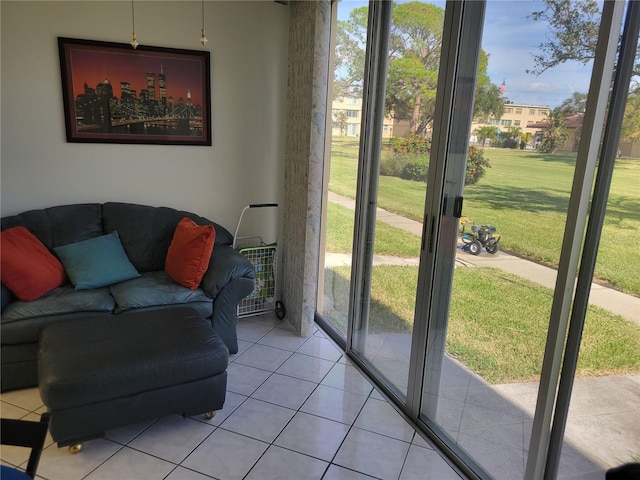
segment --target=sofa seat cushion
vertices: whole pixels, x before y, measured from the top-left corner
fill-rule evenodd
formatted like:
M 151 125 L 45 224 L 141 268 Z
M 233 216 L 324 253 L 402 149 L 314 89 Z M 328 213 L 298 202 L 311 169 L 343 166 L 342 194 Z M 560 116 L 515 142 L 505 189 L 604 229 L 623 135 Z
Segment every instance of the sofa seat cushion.
M 114 315 L 110 312 L 99 313 L 91 312 L 76 312 L 72 313 L 30 318 L 14 322 L 6 323 L 3 320 L 1 333 L 2 341 L 2 345 L 0 349 L 4 363 L 7 348 L 13 346 L 18 348 L 22 348 L 33 344 L 37 346 L 41 332 L 49 325 L 69 320 L 88 317 L 86 315 L 101 315 L 107 317 Z M 35 355 L 31 358 L 35 361 Z M 34 384 L 28 386 L 34 386 Z
M 158 311 L 130 312 L 105 318 L 88 318 L 54 324 L 45 329 L 41 336 L 38 359 L 40 392 L 44 403 L 53 411 L 115 399 L 122 399 L 135 394 L 199 380 L 225 372 L 228 361 L 228 350 L 213 330 L 210 323 L 191 308 L 177 307 Z
M 73 286 L 68 284 L 57 288 L 36 300 L 29 302 L 15 301 L 10 303 L 2 313 L 3 335 L 2 343 L 5 343 L 4 334 L 4 324 L 14 322 L 30 318 L 64 314 L 78 312 L 112 312 L 115 307 L 115 302 L 109 291 L 108 287 L 96 289 L 76 291 Z
M 133 309 L 174 305 L 183 305 L 201 302 L 210 305 L 210 311 L 204 317 L 210 317 L 213 310 L 212 299 L 208 297 L 202 289 L 192 290 L 174 282 L 164 271 L 144 272 L 141 277 L 126 281 L 110 286 L 111 293 L 116 303 L 115 313 L 121 313 Z

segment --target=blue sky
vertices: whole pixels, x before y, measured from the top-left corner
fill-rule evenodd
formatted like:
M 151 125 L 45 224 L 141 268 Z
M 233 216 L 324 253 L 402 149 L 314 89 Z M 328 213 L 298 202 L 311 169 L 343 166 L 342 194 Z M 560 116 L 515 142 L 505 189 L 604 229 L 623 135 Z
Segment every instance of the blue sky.
M 532 52 L 537 52 L 537 46 L 546 39 L 547 24 L 527 19 L 527 15 L 536 10 L 541 10 L 544 5 L 542 1 L 510 0 L 488 0 L 486 8 L 482 47 L 489 55 L 488 73 L 493 83 L 500 85 L 504 79 L 506 86 L 505 96 L 514 103 L 530 105 L 543 105 L 553 107 L 557 106 L 577 91 L 586 93 L 590 82 L 591 64 L 584 66 L 576 62 L 569 62 L 555 67 L 537 76 L 525 71 L 534 68 Z M 369 2 L 358 0 L 342 0 L 339 4 L 339 19 L 347 19 L 349 10 L 361 6 L 365 6 Z M 444 7 L 444 1 L 435 1 L 431 3 Z
M 541 10 L 543 5 L 541 1 L 487 1 L 482 47 L 490 55 L 489 60 L 488 73 L 493 82 L 498 84 L 505 80 L 507 88 L 505 96 L 516 103 L 557 106 L 572 95 L 576 91 L 587 93 L 589 85 L 592 67 L 591 63 L 584 66 L 577 62 L 568 62 L 557 66 L 537 76 L 525 71 L 534 67 L 532 52 L 538 52 L 537 46 L 546 39 L 547 25 L 527 18 L 528 14 L 536 10 Z

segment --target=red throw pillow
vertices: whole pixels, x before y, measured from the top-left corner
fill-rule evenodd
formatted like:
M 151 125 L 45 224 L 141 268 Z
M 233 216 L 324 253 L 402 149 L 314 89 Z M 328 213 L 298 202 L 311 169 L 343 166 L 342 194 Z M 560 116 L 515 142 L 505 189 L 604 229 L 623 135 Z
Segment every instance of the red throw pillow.
M 33 301 L 48 292 L 62 285 L 66 280 L 65 270 L 61 262 L 28 230 L 22 226 L 8 228 L 0 233 L 0 271 L 2 283 L 22 301 Z
M 178 223 L 165 260 L 165 271 L 174 281 L 193 290 L 197 289 L 207 268 L 213 249 L 216 233 L 213 225 L 199 226 L 189 218 L 185 217 Z

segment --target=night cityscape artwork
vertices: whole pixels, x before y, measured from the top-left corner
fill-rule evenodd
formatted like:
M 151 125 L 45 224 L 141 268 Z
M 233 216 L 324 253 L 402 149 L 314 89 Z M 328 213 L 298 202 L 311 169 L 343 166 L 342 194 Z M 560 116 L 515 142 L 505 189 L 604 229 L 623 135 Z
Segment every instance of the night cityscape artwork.
M 83 40 L 58 37 L 67 142 L 166 144 L 211 146 L 210 56 L 208 51 L 200 51 L 144 46 L 138 46 L 135 50 L 128 44 Z

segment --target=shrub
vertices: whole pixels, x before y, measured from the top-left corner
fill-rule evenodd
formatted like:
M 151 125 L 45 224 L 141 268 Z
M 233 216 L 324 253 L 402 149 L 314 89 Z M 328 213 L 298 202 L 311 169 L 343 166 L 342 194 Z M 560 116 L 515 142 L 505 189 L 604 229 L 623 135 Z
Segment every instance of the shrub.
M 490 168 L 489 160 L 485 158 L 483 150 L 472 146 L 469 147 L 466 170 L 465 181 L 465 185 L 469 185 L 477 183 L 480 178 L 485 174 L 486 168 Z
M 425 153 L 421 155 L 414 153 L 413 155 L 405 154 L 401 154 L 390 156 L 382 160 L 380 166 L 380 175 L 391 176 L 395 176 L 407 180 L 420 181 L 424 182 L 427 180 L 429 164 L 429 155 Z M 484 157 L 484 150 L 470 145 L 468 155 L 465 179 L 465 185 L 475 184 L 486 173 L 486 168 L 490 168 L 489 160 Z
M 380 170 L 380 175 L 393 176 L 408 180 L 425 181 L 427 177 L 430 146 L 430 141 L 425 137 L 414 135 L 410 135 L 407 137 L 394 137 L 389 140 L 389 146 L 393 152 L 393 155 L 386 158 L 381 161 Z
M 389 176 L 393 176 L 400 177 L 404 166 L 406 165 L 407 161 L 406 157 L 397 155 L 390 156 L 386 156 L 381 159 L 380 168 L 380 175 Z
M 394 137 L 390 139 L 390 145 L 394 153 L 399 154 L 406 154 L 410 155 L 421 154 L 427 154 L 430 150 L 430 140 L 425 137 L 419 136 L 411 133 L 408 137 Z
M 424 156 L 424 157 L 417 158 L 413 161 L 407 162 L 402 169 L 400 176 L 400 178 L 408 180 L 421 181 L 426 181 L 428 173 L 428 157 Z

